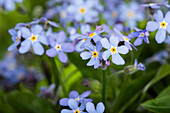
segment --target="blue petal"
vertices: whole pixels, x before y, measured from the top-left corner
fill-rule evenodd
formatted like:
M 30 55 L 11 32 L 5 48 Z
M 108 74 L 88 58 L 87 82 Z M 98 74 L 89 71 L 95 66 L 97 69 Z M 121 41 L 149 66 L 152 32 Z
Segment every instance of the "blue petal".
M 118 52 L 122 54 L 126 54 L 130 51 L 129 50 L 126 46 L 119 46 L 117 49 Z
M 161 10 L 157 10 L 154 14 L 153 16 L 156 21 L 159 22 L 163 21 L 163 14 Z
M 52 48 L 46 51 L 47 56 L 51 57 L 55 57 L 57 53 L 57 50 L 54 48 Z
M 90 89 L 89 91 L 87 91 L 81 94 L 80 97 L 80 98 L 84 98 L 89 96 L 91 93 Z
M 74 113 L 74 111 L 72 110 L 63 109 L 61 112 L 62 113 Z
M 75 49 L 77 52 L 80 52 L 84 50 L 84 49 L 79 48 L 81 47 L 81 45 L 86 41 L 82 40 L 80 41 L 76 44 Z
M 144 40 L 147 44 L 149 44 L 149 40 L 148 37 L 147 38 L 145 35 Z
M 69 94 L 69 98 L 73 98 L 74 99 L 78 97 L 79 97 L 79 93 L 76 91 L 71 91 Z
M 141 45 L 143 41 L 142 37 L 139 37 L 135 40 L 134 45 L 137 46 Z
M 94 69 L 98 68 L 100 64 L 100 60 L 97 58 L 95 58 L 94 65 Z
M 86 32 L 90 32 L 91 28 L 90 25 L 86 24 L 82 25 L 81 25 L 80 29 L 82 34 L 86 34 Z
M 166 30 L 162 28 L 158 30 L 156 34 L 155 38 L 158 44 L 162 43 L 165 39 L 166 37 Z
M 50 45 L 49 44 L 47 37 L 44 35 L 39 35 L 38 38 L 38 40 L 42 43 L 46 45 Z
M 76 110 L 78 108 L 78 104 L 76 100 L 72 99 L 69 99 L 68 103 L 69 107 L 73 110 Z
M 69 53 L 74 51 L 74 45 L 71 43 L 64 43 L 64 45 L 63 43 L 61 47 L 64 52 L 68 52 Z
M 31 33 L 29 29 L 25 27 L 22 27 L 21 30 L 22 37 L 27 38 L 31 37 Z
M 111 38 L 110 36 L 109 40 L 112 46 L 117 47 L 119 42 L 118 39 L 119 38 L 113 35 L 111 35 Z
M 91 66 L 94 65 L 95 61 L 95 58 L 93 56 L 87 64 L 87 66 Z
M 170 23 L 170 11 L 168 11 L 165 16 L 165 22 Z
M 107 38 L 103 38 L 102 40 L 101 38 L 101 43 L 104 48 L 109 49 L 111 48 L 111 46 Z
M 86 102 L 84 100 L 81 104 L 81 106 L 79 108 L 80 111 L 82 111 L 86 108 Z M 81 112 L 81 113 L 82 113 L 83 112 Z
M 57 35 L 56 40 L 58 44 L 61 44 L 65 41 L 66 35 L 64 31 L 60 31 Z
M 112 62 L 115 64 L 120 65 L 124 65 L 125 63 L 124 59 L 117 53 L 114 53 L 112 56 Z
M 17 31 L 14 29 L 9 29 L 8 31 L 11 36 L 17 36 Z
M 101 42 L 99 40 L 96 44 L 96 49 L 99 53 L 101 51 L 102 47 Z
M 8 47 L 8 51 L 12 51 L 16 49 L 16 43 L 14 43 Z
M 94 51 L 95 49 L 94 45 L 89 42 L 90 43 L 86 43 L 87 41 L 86 39 L 85 46 L 85 48 L 90 51 Z
M 107 50 L 103 52 L 102 57 L 105 61 L 109 58 L 111 54 L 110 50 Z
M 28 52 L 31 47 L 31 41 L 28 39 L 27 39 L 21 43 L 21 47 L 19 49 L 19 53 L 25 54 L 24 53 Z
M 170 24 L 168 24 L 166 29 L 170 35 Z
M 154 31 L 158 29 L 159 27 L 159 23 L 154 21 L 150 21 L 147 23 L 146 30 L 150 31 Z
M 67 55 L 62 51 L 58 51 L 58 57 L 61 62 L 66 63 L 68 59 Z
M 38 55 L 42 55 L 44 53 L 44 49 L 42 45 L 38 42 L 34 42 L 32 45 L 33 47 L 34 53 Z
M 99 104 L 98 102 L 96 109 L 97 113 L 103 113 L 105 109 L 105 107 L 103 103 L 101 101 Z
M 38 35 L 43 31 L 43 27 L 39 25 L 35 25 L 31 27 L 31 30 L 34 35 Z
M 60 26 L 56 23 L 51 21 L 49 21 L 49 24 L 55 27 L 59 27 Z
M 129 34 L 128 37 L 130 38 L 134 38 L 139 36 L 139 32 L 133 32 Z
M 5 0 L 4 6 L 6 10 L 7 10 L 11 11 L 15 9 L 15 4 L 13 0 Z
M 95 43 L 101 40 L 102 39 L 99 35 L 95 35 L 93 38 L 93 39 Z
M 66 98 L 62 98 L 61 100 L 60 98 L 59 104 L 62 106 L 68 106 L 68 100 L 70 99 Z
M 90 52 L 84 51 L 86 52 L 83 52 L 79 55 L 81 56 L 83 60 L 90 59 L 88 58 L 92 57 L 92 53 Z
M 86 109 L 88 113 L 96 113 L 96 111 L 93 103 L 89 102 L 86 104 Z

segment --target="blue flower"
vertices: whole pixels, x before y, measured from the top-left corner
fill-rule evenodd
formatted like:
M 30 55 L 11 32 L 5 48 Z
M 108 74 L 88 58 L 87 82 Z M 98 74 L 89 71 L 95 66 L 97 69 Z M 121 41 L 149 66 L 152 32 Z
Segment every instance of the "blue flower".
M 96 44 L 96 47 L 91 44 L 87 45 L 89 46 L 84 47 L 90 51 L 91 52 L 87 52 L 87 51 L 81 53 L 80 55 L 84 61 L 85 60 L 91 58 L 89 62 L 88 61 L 87 66 L 92 66 L 93 64 L 95 69 L 99 67 L 100 63 L 100 61 L 102 58 L 102 52 L 100 52 L 102 48 L 102 46 L 99 40 Z
M 136 2 L 133 1 L 129 3 L 131 4 L 127 5 L 127 4 L 123 2 L 120 6 L 119 9 L 120 7 L 120 20 L 125 21 L 126 21 L 129 27 L 136 27 L 138 21 L 140 21 L 144 20 L 144 14 L 140 8 L 140 5 Z
M 65 52 L 69 53 L 74 51 L 74 45 L 71 43 L 64 43 L 65 39 L 66 39 L 66 35 L 64 31 L 60 31 L 60 32 L 52 37 L 49 37 L 49 41 L 50 45 L 52 48 L 46 51 L 46 54 L 50 57 L 55 57 L 58 53 L 58 57 L 61 62 L 66 63 L 68 59 L 67 55 L 63 52 Z
M 80 104 L 82 105 L 79 107 L 77 102 L 75 101 L 77 100 L 71 99 L 68 101 L 68 104 L 71 110 L 65 109 L 62 110 L 61 113 L 86 113 L 88 112 L 83 112 L 83 111 L 85 108 L 85 103 L 84 102 Z
M 15 29 L 12 29 L 8 30 L 8 31 L 12 37 L 12 40 L 14 43 L 8 47 L 8 51 L 12 51 L 16 49 L 17 47 L 21 42 L 21 31 L 16 31 Z
M 120 41 L 124 41 L 124 45 L 130 50 L 132 50 L 132 46 L 136 51 L 137 49 L 129 42 L 130 40 L 130 38 L 124 35 L 118 30 L 115 28 L 114 27 L 114 31 L 118 37 L 119 37 Z
M 133 32 L 128 35 L 129 38 L 133 38 L 138 37 L 134 43 L 135 46 L 138 46 L 142 44 L 143 40 L 148 44 L 149 44 L 149 39 L 148 38 L 149 34 L 147 30 L 143 30 L 136 28 L 135 27 L 136 32 Z
M 170 4 L 169 6 L 168 1 L 164 1 L 166 2 L 156 3 L 143 4 L 140 6 L 147 7 L 151 7 L 153 9 L 159 9 L 161 7 L 159 6 L 164 6 L 168 8 L 170 8 Z
M 109 38 L 109 40 L 108 42 L 108 39 L 106 38 L 101 39 L 102 46 L 107 49 L 107 50 L 103 52 L 102 57 L 106 62 L 107 58 L 108 60 L 111 54 L 112 56 L 112 61 L 114 64 L 121 65 L 125 64 L 125 62 L 123 58 L 119 55 L 119 53 L 123 54 L 127 54 L 129 51 L 127 47 L 125 46 L 119 46 L 118 48 L 118 43 L 119 43 L 118 39 L 119 38 L 113 35 Z M 109 42 L 110 41 L 110 44 Z
M 82 0 L 73 0 L 71 4 L 68 6 L 67 10 L 69 14 L 73 16 L 75 21 L 80 22 L 82 21 L 80 20 L 84 20 L 84 22 L 92 22 L 90 23 L 97 21 L 98 21 L 98 18 L 99 12 L 93 8 L 97 6 L 95 5 L 98 5 L 98 3 L 94 2 L 91 0 L 86 0 L 88 1 Z
M 64 98 L 59 101 L 59 104 L 63 106 L 68 106 L 69 105 L 68 102 L 70 99 L 74 99 L 77 103 L 88 102 L 92 102 L 92 99 L 85 98 L 88 97 L 90 95 L 91 91 L 87 91 L 83 93 L 80 95 L 79 94 L 77 91 L 71 91 L 69 94 L 69 98 Z
M 47 19 L 48 18 L 42 17 L 39 19 L 35 19 L 35 21 L 32 21 L 38 24 L 39 23 L 49 24 L 50 25 L 54 27 L 58 27 L 60 26 L 56 23 Z
M 43 96 L 49 98 L 49 97 L 53 97 L 54 95 L 54 90 L 56 86 L 54 85 L 56 84 L 52 84 L 48 87 L 44 86 L 40 87 L 40 93 L 37 95 L 41 97 Z
M 19 48 L 19 52 L 23 54 L 29 51 L 32 45 L 35 54 L 40 55 L 42 55 L 44 53 L 44 49 L 42 45 L 41 46 L 40 42 L 46 45 L 48 45 L 48 41 L 45 35 L 40 34 L 43 33 L 43 29 L 42 26 L 38 25 L 35 25 L 31 27 L 31 30 L 25 27 L 22 27 L 21 29 L 22 37 L 26 39 L 21 43 L 21 47 Z
M 141 63 L 138 64 L 138 62 L 136 58 L 135 61 L 134 66 L 135 66 L 137 70 L 141 70 L 144 71 L 145 69 L 145 65 Z
M 150 31 L 154 31 L 158 29 L 157 33 L 156 34 L 155 38 L 157 42 L 158 43 L 160 44 L 161 43 L 165 40 L 166 36 L 166 32 L 167 30 L 169 34 L 170 32 L 170 23 L 169 25 L 170 21 L 170 11 L 167 12 L 165 16 L 165 18 L 163 18 L 163 14 L 161 10 L 157 10 L 153 16 L 156 21 L 157 22 L 153 21 L 150 21 L 147 23 L 146 30 Z
M 94 104 L 90 102 L 87 102 L 86 105 L 86 109 L 88 113 L 104 113 L 105 107 L 103 103 L 102 102 L 98 103 L 96 109 L 95 108 Z
M 0 6 L 4 8 L 5 10 L 12 11 L 15 9 L 15 2 L 18 3 L 20 3 L 24 1 L 22 0 L 0 0 Z

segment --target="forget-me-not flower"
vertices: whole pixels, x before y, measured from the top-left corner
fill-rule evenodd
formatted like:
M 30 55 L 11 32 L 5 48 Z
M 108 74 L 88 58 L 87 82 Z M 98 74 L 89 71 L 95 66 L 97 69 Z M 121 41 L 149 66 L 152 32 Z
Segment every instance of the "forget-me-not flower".
M 118 46 L 119 40 L 117 39 L 119 38 L 113 35 L 109 38 L 109 42 L 107 38 L 105 38 L 101 39 L 102 46 L 107 49 L 107 50 L 103 52 L 102 57 L 105 61 L 110 57 L 111 54 L 112 56 L 112 62 L 115 64 L 120 65 L 124 65 L 125 63 L 124 59 L 119 55 L 119 53 L 123 54 L 127 54 L 129 51 L 127 47 L 123 45 L 124 46 Z
M 15 3 L 20 3 L 24 1 L 22 0 L 0 0 L 0 7 L 2 7 L 6 10 L 9 11 L 13 11 L 15 8 Z
M 42 35 L 43 29 L 44 28 L 40 25 L 33 25 L 35 26 L 31 26 L 31 29 L 25 28 L 27 27 L 22 27 L 21 30 L 22 37 L 26 39 L 21 43 L 21 47 L 19 48 L 19 52 L 23 54 L 29 51 L 32 45 L 35 54 L 40 55 L 42 55 L 44 53 L 44 49 L 42 45 L 39 43 L 42 43 L 46 45 L 48 45 L 49 44 L 47 39 L 46 36 Z
M 150 21 L 147 23 L 146 30 L 150 31 L 154 31 L 158 29 L 157 33 L 156 34 L 155 38 L 157 42 L 158 43 L 160 44 L 161 43 L 165 40 L 166 36 L 166 32 L 167 30 L 169 34 L 170 32 L 170 23 L 169 25 L 170 21 L 170 11 L 167 12 L 164 19 L 163 14 L 161 10 L 157 10 L 154 14 L 153 16 L 156 21 Z
M 96 109 L 95 108 L 94 104 L 90 102 L 87 102 L 86 105 L 86 109 L 88 113 L 104 113 L 105 107 L 103 103 L 101 102 L 97 104 Z
M 143 30 L 136 28 L 135 27 L 136 32 L 133 32 L 128 35 L 129 38 L 132 38 L 139 37 L 135 40 L 134 45 L 137 46 L 138 46 L 142 44 L 143 40 L 148 44 L 149 44 L 149 39 L 148 38 L 149 34 L 147 30 Z

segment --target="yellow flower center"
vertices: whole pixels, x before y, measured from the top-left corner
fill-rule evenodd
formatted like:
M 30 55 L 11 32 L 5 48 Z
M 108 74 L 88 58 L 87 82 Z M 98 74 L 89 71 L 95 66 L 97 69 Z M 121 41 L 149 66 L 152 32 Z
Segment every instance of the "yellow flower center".
M 149 5 L 156 5 L 153 3 L 149 3 Z
M 85 13 L 85 8 L 81 8 L 80 11 L 81 13 Z
M 80 111 L 79 110 L 75 110 L 74 113 L 80 113 Z
M 125 41 L 129 41 L 128 38 L 124 37 Z
M 92 53 L 93 57 L 98 57 L 98 53 L 99 52 L 95 51 Z
M 36 36 L 32 36 L 31 39 L 31 41 L 36 41 L 37 39 L 37 37 Z
M 140 36 L 143 37 L 144 37 L 144 33 L 140 33 Z
M 17 36 L 17 42 L 20 40 Z
M 134 16 L 134 12 L 133 11 L 129 11 L 128 14 L 129 17 L 133 17 Z
M 62 18 L 65 18 L 67 14 L 66 11 L 63 10 L 60 15 Z
M 165 28 L 166 27 L 166 23 L 164 22 L 162 22 L 160 23 L 161 27 Z
M 60 50 L 61 50 L 61 45 L 56 45 L 55 48 L 57 51 Z
M 88 36 L 91 37 L 92 37 L 96 34 L 94 33 L 92 33 Z
M 118 12 L 114 11 L 112 13 L 112 17 L 115 18 L 116 18 L 118 14 L 116 13 Z
M 115 53 L 116 52 L 116 48 L 114 47 L 112 47 L 111 50 L 112 53 Z
M 82 40 L 84 41 L 88 40 L 86 39 L 86 38 Z
M 78 97 L 74 99 L 77 101 L 79 101 L 79 97 Z

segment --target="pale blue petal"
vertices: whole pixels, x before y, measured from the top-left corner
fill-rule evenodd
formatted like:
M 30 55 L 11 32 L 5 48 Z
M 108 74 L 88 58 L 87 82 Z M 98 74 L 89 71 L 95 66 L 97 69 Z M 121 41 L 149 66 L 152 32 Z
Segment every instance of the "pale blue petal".
M 89 113 L 96 113 L 95 107 L 93 103 L 89 102 L 87 102 L 86 107 L 86 111 Z
M 57 50 L 54 48 L 52 48 L 46 51 L 47 56 L 51 57 L 55 57 L 57 53 Z
M 74 111 L 72 110 L 63 109 L 61 112 L 62 113 L 74 113 Z
M 38 42 L 34 42 L 32 45 L 33 47 L 34 53 L 38 55 L 42 55 L 44 53 L 44 49 L 42 45 Z
M 145 35 L 144 40 L 147 44 L 149 44 L 149 40 L 148 37 L 147 38 Z
M 31 30 L 34 35 L 38 35 L 43 31 L 43 27 L 39 25 L 35 25 L 31 27 Z
M 67 55 L 62 51 L 58 51 L 58 57 L 61 62 L 66 63 L 68 59 Z
M 102 40 L 101 38 L 101 43 L 104 48 L 109 49 L 111 48 L 111 46 L 107 38 L 103 38 Z
M 158 29 L 159 27 L 159 23 L 154 21 L 150 21 L 147 23 L 146 30 L 150 31 L 154 31 Z
M 93 39 L 95 43 L 101 40 L 102 39 L 99 35 L 95 35 L 93 38 Z
M 115 64 L 120 65 L 124 65 L 125 63 L 124 59 L 117 53 L 114 53 L 112 56 L 112 62 Z
M 80 96 L 80 98 L 83 98 L 88 97 L 91 93 L 90 89 L 89 91 L 83 92 Z
M 117 47 L 119 42 L 118 39 L 119 38 L 113 35 L 109 38 L 109 39 L 112 46 Z
M 90 59 L 88 58 L 92 57 L 92 53 L 90 52 L 84 51 L 86 52 L 83 52 L 79 55 L 81 56 L 83 60 Z
M 69 99 L 68 104 L 71 109 L 76 110 L 78 108 L 78 104 L 76 100 L 74 99 Z
M 139 37 L 135 40 L 134 45 L 137 46 L 141 45 L 143 41 L 142 37 Z
M 5 1 L 4 5 L 5 9 L 11 11 L 13 11 L 15 8 L 15 4 L 13 0 L 5 0 L 4 3 Z
M 95 58 L 93 56 L 87 64 L 87 66 L 91 66 L 94 65 L 95 61 Z
M 158 22 L 162 22 L 163 20 L 163 14 L 161 10 L 157 10 L 154 14 L 153 16 L 156 21 Z
M 27 39 L 21 43 L 21 47 L 19 49 L 19 53 L 22 53 L 23 54 L 29 51 L 31 47 L 31 41 L 28 39 Z
M 168 24 L 166 29 L 170 35 L 170 24 Z
M 156 34 L 155 38 L 158 44 L 162 43 L 165 39 L 166 37 L 166 30 L 162 28 L 158 30 Z
M 68 100 L 70 99 L 66 98 L 62 98 L 61 100 L 60 98 L 59 104 L 62 106 L 68 106 Z
M 64 43 L 64 45 L 63 43 L 61 47 L 64 52 L 68 52 L 69 53 L 74 51 L 74 45 L 71 43 Z
M 96 49 L 99 53 L 101 51 L 102 47 L 101 42 L 99 40 L 96 44 Z
M 170 23 L 170 11 L 168 11 L 165 16 L 165 22 Z
M 57 35 L 56 40 L 58 44 L 61 44 L 65 41 L 66 35 L 64 31 L 60 31 Z
M 101 101 L 99 104 L 98 102 L 96 109 L 97 113 L 103 113 L 105 109 L 105 107 L 103 103 Z
M 71 91 L 69 94 L 69 98 L 74 98 L 74 99 L 78 97 L 79 95 L 80 94 L 76 91 Z
M 98 68 L 100 64 L 100 60 L 97 58 L 95 58 L 94 65 L 94 69 Z
M 16 44 L 14 43 L 8 47 L 8 51 L 12 51 L 16 49 Z
M 111 54 L 110 50 L 107 50 L 103 52 L 102 57 L 105 61 L 109 58 Z
M 129 34 L 128 37 L 130 38 L 134 38 L 139 36 L 139 32 L 133 32 Z
M 49 44 L 47 37 L 44 35 L 39 35 L 38 38 L 38 40 L 42 43 L 46 45 L 50 45 Z
M 27 38 L 31 37 L 31 33 L 29 29 L 25 27 L 22 27 L 21 30 L 22 37 Z
M 126 46 L 119 46 L 117 49 L 118 52 L 122 54 L 126 54 L 130 51 L 129 50 Z
M 90 25 L 86 24 L 82 25 L 81 25 L 80 29 L 82 34 L 86 34 L 86 32 L 90 32 L 91 28 Z

